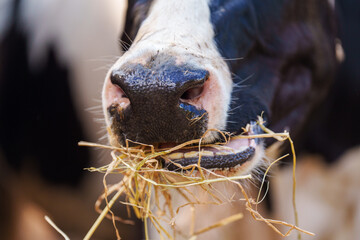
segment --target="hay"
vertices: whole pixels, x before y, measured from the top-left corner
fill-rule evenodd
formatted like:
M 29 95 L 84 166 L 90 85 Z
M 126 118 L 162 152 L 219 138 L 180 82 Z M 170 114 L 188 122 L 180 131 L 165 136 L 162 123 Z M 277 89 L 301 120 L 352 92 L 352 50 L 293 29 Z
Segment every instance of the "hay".
M 47 216 L 44 217 L 44 218 L 58 233 L 66 240 L 70 240 L 70 239 L 56 224 Z
M 169 233 L 162 225 L 161 221 L 171 222 L 181 209 L 186 206 L 190 206 L 192 211 L 192 224 L 190 228 L 190 239 L 195 239 L 198 235 L 238 220 L 243 217 L 242 213 L 237 213 L 209 226 L 195 231 L 194 206 L 200 204 L 222 204 L 223 202 L 211 184 L 219 182 L 229 182 L 239 188 L 244 197 L 246 208 L 255 220 L 264 222 L 276 232 L 282 236 L 287 236 L 294 230 L 298 231 L 298 239 L 301 239 L 301 232 L 309 235 L 313 234 L 298 227 L 298 218 L 295 201 L 295 189 L 296 185 L 295 176 L 296 157 L 293 143 L 288 132 L 280 133 L 274 133 L 265 127 L 260 117 L 258 123 L 263 130 L 265 134 L 231 136 L 226 133 L 221 133 L 226 140 L 241 138 L 274 138 L 280 141 L 288 140 L 291 146 L 293 158 L 293 205 L 295 217 L 295 224 L 291 224 L 281 221 L 263 218 L 257 210 L 257 206 L 261 201 L 259 196 L 265 180 L 263 180 L 256 201 L 248 196 L 239 180 L 250 179 L 252 175 L 225 177 L 200 166 L 202 139 L 190 141 L 169 149 L 162 149 L 157 152 L 153 146 L 136 143 L 137 147 L 129 147 L 128 141 L 125 147 L 115 147 L 83 142 L 78 145 L 111 149 L 112 163 L 99 168 L 91 168 L 87 170 L 105 173 L 103 180 L 105 190 L 96 203 L 96 208 L 101 214 L 83 239 L 89 240 L 99 225 L 105 217 L 112 219 L 118 240 L 120 236 L 115 224 L 116 220 L 128 223 L 130 222 L 115 216 L 111 209 L 121 195 L 125 195 L 125 201 L 121 203 L 134 210 L 136 217 L 143 220 L 146 239 L 149 239 L 148 221 L 153 224 L 161 239 L 174 239 L 175 234 L 179 233 L 174 224 L 172 224 L 173 234 Z M 199 147 L 199 163 L 184 167 L 174 162 L 171 162 L 182 170 L 178 172 L 164 170 L 156 157 L 164 156 L 176 150 L 186 148 L 197 143 Z M 188 188 L 193 186 L 198 186 L 213 198 L 215 202 L 200 202 Z M 187 203 L 174 210 L 172 204 L 170 190 L 178 192 L 185 199 Z M 123 178 L 119 183 L 107 188 L 106 178 L 109 173 L 123 174 Z M 290 229 L 285 233 L 281 232 L 276 225 L 283 225 Z M 271 163 L 265 173 L 264 178 L 272 166 L 286 155 Z M 220 148 L 225 147 L 220 144 L 204 145 Z M 164 205 L 160 206 L 159 200 L 161 196 L 165 201 Z M 106 205 L 101 211 L 100 205 L 105 199 Z M 109 201 L 107 196 L 115 194 Z

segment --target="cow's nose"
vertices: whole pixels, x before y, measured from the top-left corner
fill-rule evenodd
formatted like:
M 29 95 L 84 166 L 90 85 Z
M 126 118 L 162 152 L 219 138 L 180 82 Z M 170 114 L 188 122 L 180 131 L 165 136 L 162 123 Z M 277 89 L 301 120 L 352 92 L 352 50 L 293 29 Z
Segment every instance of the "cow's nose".
M 177 142 L 181 142 L 200 137 L 204 133 L 207 123 L 207 114 L 205 110 L 191 104 L 202 95 L 205 83 L 209 76 L 209 72 L 202 69 L 197 69 L 186 66 L 180 66 L 163 64 L 155 67 L 150 67 L 139 64 L 113 71 L 110 78 L 112 84 L 121 89 L 121 98 L 128 98 L 128 104 L 125 109 L 119 107 L 115 105 L 110 106 L 108 110 L 115 122 L 116 128 L 117 134 L 127 138 L 131 140 L 146 143 Z
M 186 68 L 174 67 L 168 67 L 167 71 L 161 72 L 157 72 L 153 71 L 150 73 L 147 71 L 136 69 L 126 71 L 116 70 L 112 72 L 110 79 L 111 79 L 111 83 L 119 87 L 123 92 L 122 97 L 132 99 L 136 101 L 139 96 L 145 96 L 151 93 L 153 97 L 160 95 L 167 98 L 165 100 L 169 100 L 168 97 L 173 100 L 179 100 L 185 102 L 198 98 L 203 91 L 204 82 L 209 78 L 209 72 L 205 70 L 194 69 L 190 70 Z

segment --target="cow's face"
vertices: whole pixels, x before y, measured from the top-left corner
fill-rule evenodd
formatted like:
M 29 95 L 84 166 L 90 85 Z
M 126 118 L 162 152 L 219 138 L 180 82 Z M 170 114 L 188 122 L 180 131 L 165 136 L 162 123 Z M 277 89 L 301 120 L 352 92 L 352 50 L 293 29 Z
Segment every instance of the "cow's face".
M 296 132 L 310 111 L 312 107 L 325 92 L 334 66 L 333 33 L 330 10 L 326 1 L 298 0 L 217 0 L 155 0 L 147 1 L 129 2 L 129 7 L 125 32 L 130 35 L 125 38 L 133 39 L 128 49 L 109 71 L 103 90 L 103 106 L 111 144 L 116 145 L 123 145 L 127 139 L 148 144 L 156 144 L 160 147 L 170 147 L 183 142 L 202 137 L 207 130 L 214 129 L 240 134 L 245 126 L 250 123 L 249 134 L 259 133 L 258 128 L 253 123 L 261 113 L 274 130 L 282 130 L 286 127 Z M 227 144 L 228 150 L 204 149 L 201 162 L 202 166 L 213 169 L 230 169 L 238 173 L 244 173 L 258 165 L 263 156 L 263 144 L 261 140 L 234 140 Z M 198 159 L 197 150 L 173 153 L 170 158 L 183 165 L 196 163 Z M 215 131 L 209 131 L 205 136 L 203 142 L 208 143 L 221 140 L 221 135 Z

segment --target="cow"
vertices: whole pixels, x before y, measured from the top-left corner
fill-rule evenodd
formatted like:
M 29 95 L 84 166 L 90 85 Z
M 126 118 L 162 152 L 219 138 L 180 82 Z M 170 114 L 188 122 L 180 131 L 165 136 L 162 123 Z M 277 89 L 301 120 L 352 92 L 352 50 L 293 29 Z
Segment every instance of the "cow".
M 336 66 L 335 45 L 336 34 L 332 9 L 327 1 L 264 1 L 130 1 L 127 13 L 125 32 L 121 42 L 126 50 L 123 55 L 111 68 L 106 78 L 103 90 L 103 105 L 107 126 L 111 129 L 110 142 L 114 145 L 124 145 L 126 139 L 147 144 L 157 144 L 160 148 L 203 137 L 203 143 L 212 143 L 223 140 L 217 132 L 211 131 L 202 136 L 209 128 L 240 135 L 247 124 L 251 124 L 250 135 L 261 132 L 253 122 L 261 115 L 268 126 L 277 131 L 290 130 L 293 136 L 297 135 L 308 116 L 325 95 L 331 83 Z M 220 169 L 237 168 L 237 174 L 248 172 L 258 166 L 264 156 L 263 140 L 239 141 L 230 142 L 233 151 L 219 155 L 210 152 L 200 163 L 208 169 Z M 185 166 L 194 162 L 198 159 L 194 156 L 174 160 Z
M 250 1 L 215 0 L 211 1 L 205 0 L 172 1 L 168 0 L 142 0 L 140 1 L 129 1 L 124 32 L 121 41 L 124 53 L 110 69 L 105 79 L 102 96 L 104 114 L 109 134 L 109 142 L 115 146 L 125 145 L 128 140 L 154 145 L 160 148 L 171 147 L 189 140 L 202 138 L 203 143 L 212 143 L 225 141 L 217 131 L 223 131 L 235 135 L 241 134 L 247 128 L 246 134 L 257 134 L 262 132 L 254 123 L 261 115 L 267 126 L 277 132 L 285 130 L 289 130 L 295 139 L 299 136 L 307 121 L 326 95 L 332 83 L 338 62 L 336 56 L 336 42 L 337 34 L 333 4 L 326 0 L 310 1 L 289 0 L 281 1 L 254 0 Z M 264 164 L 264 150 L 271 142 L 260 139 L 254 140 L 232 140 L 225 145 L 233 150 L 219 153 L 211 148 L 201 159 L 200 166 L 212 170 L 218 170 L 225 175 L 237 175 L 253 172 Z M 193 148 L 168 157 L 181 166 L 197 163 L 198 157 Z M 205 235 L 203 239 L 238 239 L 238 233 L 233 229 L 231 234 L 221 233 Z M 209 207 L 199 211 L 207 218 L 200 217 L 204 222 L 221 213 Z M 160 159 L 166 169 L 177 170 L 179 166 Z M 183 213 L 180 222 L 185 225 L 189 223 L 189 214 Z

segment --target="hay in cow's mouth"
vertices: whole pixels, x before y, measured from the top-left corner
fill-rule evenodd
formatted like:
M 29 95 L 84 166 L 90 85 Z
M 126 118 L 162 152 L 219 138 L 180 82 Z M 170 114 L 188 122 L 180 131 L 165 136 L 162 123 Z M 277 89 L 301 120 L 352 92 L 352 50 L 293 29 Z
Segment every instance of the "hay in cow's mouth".
M 166 169 L 173 171 L 180 171 L 184 169 L 183 167 L 194 165 L 198 165 L 203 168 L 209 169 L 226 170 L 239 167 L 246 162 L 251 160 L 255 154 L 256 148 L 260 141 L 258 138 L 244 138 L 244 136 L 250 136 L 262 133 L 262 131 L 258 124 L 254 122 L 247 125 L 242 135 L 238 136 L 226 136 L 222 133 L 225 142 L 214 144 L 204 144 L 206 145 L 199 144 L 193 147 L 183 148 L 171 152 L 171 153 L 161 156 L 162 164 Z
M 280 221 L 263 218 L 256 209 L 260 194 L 256 200 L 249 197 L 239 180 L 252 178 L 250 174 L 241 176 L 225 176 L 217 172 L 214 168 L 208 169 L 201 165 L 202 160 L 201 147 L 208 148 L 230 149 L 232 139 L 236 144 L 238 139 L 244 139 L 249 142 L 243 146 L 242 155 L 249 155 L 244 157 L 240 156 L 240 162 L 234 157 L 237 153 L 225 155 L 230 163 L 241 166 L 241 162 L 251 161 L 252 144 L 255 139 L 271 137 L 282 141 L 289 139 L 292 147 L 292 140 L 287 132 L 276 134 L 265 128 L 260 117 L 257 125 L 266 132 L 262 134 L 250 134 L 233 137 L 228 136 L 228 142 L 201 146 L 202 139 L 194 140 L 159 152 L 152 146 L 140 144 L 136 147 L 114 147 L 82 142 L 78 145 L 107 148 L 112 150 L 113 161 L 109 165 L 99 168 L 89 168 L 90 171 L 104 172 L 104 193 L 98 200 L 96 206 L 100 215 L 87 234 L 84 239 L 90 239 L 102 220 L 107 217 L 113 220 L 118 240 L 120 236 L 115 224 L 115 219 L 120 220 L 110 209 L 121 195 L 125 195 L 126 201 L 121 203 L 133 208 L 134 212 L 138 218 L 143 220 L 145 228 L 145 236 L 148 240 L 148 220 L 152 223 L 162 239 L 174 239 L 172 235 L 163 227 L 161 221 L 170 222 L 183 207 L 190 205 L 193 209 L 196 204 L 214 204 L 219 205 L 225 202 L 213 186 L 214 183 L 223 182 L 231 183 L 238 187 L 244 198 L 246 208 L 256 220 L 264 222 L 282 236 L 287 236 L 294 230 L 308 234 L 313 234 L 299 228 L 296 220 L 295 225 Z M 171 154 L 176 154 L 180 150 L 190 146 L 190 150 L 194 144 L 198 144 L 200 151 L 197 161 L 184 162 L 181 158 L 178 162 L 170 160 L 164 169 L 159 158 L 165 159 Z M 235 214 L 203 229 L 195 230 L 193 221 L 189 237 L 194 238 L 198 235 L 217 227 L 222 226 L 242 218 L 242 213 Z M 214 202 L 200 202 L 188 188 L 193 186 L 197 186 L 211 196 Z M 170 193 L 171 189 L 178 192 L 180 196 L 186 200 L 187 204 L 174 209 Z M 108 188 L 106 181 L 106 176 L 111 173 L 121 173 L 124 177 L 119 183 Z M 289 230 L 284 235 L 275 225 L 287 226 Z M 106 205 L 101 211 L 100 206 L 105 199 Z M 180 171 L 169 171 L 172 165 Z M 159 201 L 160 195 L 165 202 L 160 206 Z M 250 124 L 245 132 L 252 131 Z M 178 231 L 173 223 L 174 234 Z M 109 202 L 108 196 L 115 193 Z M 294 203 L 295 218 L 297 218 L 296 208 Z M 229 164 L 221 168 L 232 168 Z M 295 164 L 295 156 L 293 150 L 294 162 Z M 220 167 L 216 165 L 215 169 Z M 185 154 L 189 149 L 186 149 Z

